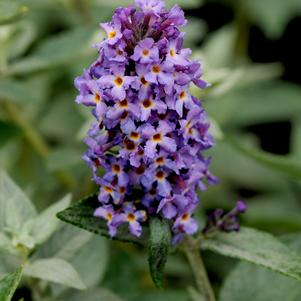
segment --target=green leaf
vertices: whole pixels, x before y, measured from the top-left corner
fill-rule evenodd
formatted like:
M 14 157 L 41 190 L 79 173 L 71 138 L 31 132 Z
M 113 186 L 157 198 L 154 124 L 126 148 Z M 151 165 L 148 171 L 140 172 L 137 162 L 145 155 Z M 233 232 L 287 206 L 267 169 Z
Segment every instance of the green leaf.
M 69 261 L 77 255 L 81 248 L 82 248 L 95 236 L 88 232 L 68 224 L 63 224 L 52 236 L 48 241 L 41 245 L 35 254 L 33 255 L 35 259 L 54 257 L 63 259 Z M 64 240 L 64 244 L 60 243 Z
M 192 301 L 205 301 L 205 297 L 200 294 L 194 287 L 189 287 L 188 290 L 188 292 L 190 296 Z
M 81 159 L 82 153 L 80 150 L 72 148 L 64 148 L 53 151 L 48 157 L 47 160 L 47 166 L 50 171 L 54 171 L 67 168 L 78 164 L 79 163 L 81 163 Z
M 58 228 L 59 224 L 59 220 L 56 218 L 56 214 L 60 211 L 66 208 L 70 205 L 71 199 L 71 195 L 66 195 L 63 199 L 52 205 L 45 210 L 32 220 L 28 221 L 28 230 L 30 234 L 34 239 L 34 243 L 40 244 L 44 243 L 54 232 Z
M 79 273 L 84 282 L 87 287 L 92 287 L 97 285 L 102 279 L 104 275 L 108 265 L 109 257 L 109 249 L 108 242 L 105 238 L 99 237 L 92 237 L 89 242 L 85 245 L 71 261 L 72 264 Z
M 64 285 L 67 286 L 78 289 L 85 289 L 85 286 L 80 277 L 78 273 L 71 264 L 64 260 L 57 258 L 51 258 L 49 259 L 43 259 L 37 260 L 29 265 L 25 267 L 24 272 L 25 275 Z
M 101 301 L 99 300 L 108 301 L 123 301 L 123 300 L 112 292 L 107 289 L 103 288 L 93 288 L 95 289 L 88 290 L 84 292 L 77 293 L 75 292 L 69 293 L 66 295 L 64 295 L 64 300 L 69 301 L 83 301 L 81 300 L 90 301 Z
M 301 298 L 301 287 L 299 282 L 293 279 L 288 278 L 268 270 L 246 263 L 240 263 L 230 274 L 227 278 L 222 288 L 220 295 L 220 301 L 241 301 L 242 299 L 245 301 L 264 301 L 268 300 L 279 301 L 299 301 Z M 301 255 L 301 234 L 295 234 L 290 236 L 291 241 L 286 239 L 284 240 L 290 247 L 295 248 Z M 296 247 L 296 242 L 300 244 Z
M 35 209 L 32 203 L 27 197 L 13 181 L 7 176 L 5 172 L 0 170 L 0 192 L 1 190 L 0 199 L 0 230 L 7 231 L 17 234 L 21 231 L 22 227 L 29 219 L 34 218 L 37 214 Z
M 278 38 L 283 32 L 288 22 L 301 11 L 301 6 L 300 1 L 296 0 L 267 0 L 263 1 L 259 0 L 240 0 L 242 9 L 251 17 L 251 19 L 259 24 L 270 38 Z
M 237 139 L 228 137 L 227 140 L 234 148 L 243 154 L 263 165 L 276 171 L 281 172 L 287 175 L 300 180 L 301 178 L 301 162 L 295 159 L 280 155 L 278 155 L 262 151 L 255 148 L 247 146 L 242 143 L 238 142 Z
M 0 3 L 0 25 L 1 25 L 13 22 L 17 20 L 21 17 L 27 12 L 28 8 L 21 3 L 21 2 L 13 0 L 1 0 Z
M 56 67 L 76 61 L 80 57 L 89 51 L 89 40 L 90 42 L 94 31 L 89 28 L 80 27 L 82 28 L 75 29 L 52 36 L 42 43 L 39 46 L 35 53 L 26 58 L 19 61 L 10 66 L 9 73 L 10 74 L 18 75 L 23 74 L 56 68 Z
M 105 273 L 106 269 L 108 265 L 109 255 L 108 240 L 102 237 L 93 236 L 89 241 L 73 254 L 67 259 L 78 272 L 86 287 L 90 287 L 89 288 L 97 286 L 101 281 Z M 66 291 L 66 287 L 57 286 L 53 286 L 53 296 L 59 296 Z M 81 238 L 77 236 L 77 238 Z
M 0 99 L 3 100 L 11 101 L 22 104 L 36 104 L 40 102 L 41 101 L 40 96 L 38 92 L 38 90 L 32 89 L 32 83 L 30 82 L 23 81 L 12 79 L 5 79 L 0 81 Z
M 12 298 L 14 293 L 17 288 L 22 276 L 22 268 L 19 268 L 17 271 L 11 274 L 7 275 L 0 279 L 0 301 L 10 301 Z
M 159 218 L 152 218 L 150 221 L 150 228 L 149 251 L 149 263 L 150 271 L 152 278 L 154 282 L 157 287 L 162 287 L 163 277 L 164 268 L 167 261 L 169 250 L 171 243 L 171 238 L 170 227 L 168 223 L 164 220 L 160 220 Z
M 265 301 L 269 300 L 278 301 L 299 301 L 301 298 L 301 288 L 299 282 L 274 273 L 271 271 L 263 269 L 247 263 L 240 263 L 228 276 L 220 294 L 220 301 L 254 301 L 252 300 L 261 301 Z
M 218 233 L 210 238 L 205 239 L 200 247 L 206 250 L 210 250 L 223 255 L 247 261 L 251 263 L 265 267 L 290 277 L 301 280 L 301 257 L 272 235 L 268 233 L 263 232 L 250 228 L 243 227 L 238 233 Z
M 211 67 L 221 68 L 224 67 L 229 66 L 233 57 L 235 42 L 236 36 L 237 34 L 234 25 L 230 24 L 223 27 L 217 31 L 210 34 L 205 43 L 202 49 L 204 53 L 205 60 L 207 64 Z
M 294 84 L 286 83 L 279 81 L 274 81 L 255 85 L 255 84 L 236 89 L 224 94 L 222 98 L 218 95 L 214 96 L 208 96 L 208 102 L 206 107 L 210 116 L 214 118 L 220 123 L 227 125 L 251 125 L 262 122 L 276 121 L 299 118 L 301 111 L 300 99 L 301 97 L 301 90 L 300 86 Z M 243 77 L 248 76 L 244 73 Z
M 107 228 L 105 221 L 99 218 L 94 217 L 93 214 L 95 210 L 100 205 L 96 195 L 93 195 L 80 201 L 74 205 L 59 213 L 57 215 L 58 218 L 66 222 L 74 225 L 78 227 L 99 235 L 110 237 Z M 142 245 L 145 243 L 147 235 L 147 230 L 148 229 L 144 228 L 142 237 L 138 238 L 130 234 L 128 230 L 127 226 L 121 226 L 118 230 L 117 235 L 113 239 L 122 241 L 127 242 L 131 242 L 136 243 Z
M 20 129 L 15 126 L 11 124 L 0 121 L 0 148 L 4 146 L 8 141 L 16 137 L 20 134 Z

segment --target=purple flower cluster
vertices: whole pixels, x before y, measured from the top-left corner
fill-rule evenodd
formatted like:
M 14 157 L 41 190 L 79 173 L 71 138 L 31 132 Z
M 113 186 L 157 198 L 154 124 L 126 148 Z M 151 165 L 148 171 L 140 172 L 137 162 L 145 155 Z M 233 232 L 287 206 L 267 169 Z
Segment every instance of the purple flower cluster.
M 216 209 L 208 216 L 208 220 L 206 226 L 203 231 L 204 235 L 209 235 L 216 232 L 217 231 L 229 232 L 238 231 L 240 230 L 239 215 L 245 213 L 247 209 L 247 205 L 242 201 L 237 201 L 236 205 L 235 206 L 231 211 L 227 213 L 222 209 Z
M 171 228 L 174 234 L 174 241 L 178 241 L 186 234 L 194 234 L 197 230 L 197 224 L 193 217 L 193 213 L 199 201 L 196 191 L 198 187 L 203 191 L 206 187 L 206 183 L 212 184 L 217 181 L 208 170 L 209 160 L 202 155 L 202 151 L 212 147 L 213 139 L 208 132 L 209 124 L 206 113 L 199 100 L 190 94 L 189 87 L 192 82 L 203 90 L 208 84 L 201 79 L 202 72 L 199 63 L 190 59 L 191 49 L 183 49 L 184 34 L 178 29 L 187 23 L 182 9 L 177 5 L 167 11 L 162 0 L 136 0 L 136 5 L 117 9 L 111 22 L 101 24 L 107 35 L 106 39 L 97 45 L 99 57 L 82 75 L 76 79 L 75 84 L 80 93 L 75 102 L 93 107 L 92 111 L 96 121 L 92 126 L 85 141 L 89 148 L 83 158 L 93 169 L 93 179 L 100 187 L 98 199 L 101 205 L 95 212 L 95 216 L 105 219 L 111 236 L 116 235 L 119 226 L 125 223 L 129 225 L 129 230 L 133 235 L 140 236 L 142 232 L 142 225 L 151 215 L 159 215 L 170 221 Z

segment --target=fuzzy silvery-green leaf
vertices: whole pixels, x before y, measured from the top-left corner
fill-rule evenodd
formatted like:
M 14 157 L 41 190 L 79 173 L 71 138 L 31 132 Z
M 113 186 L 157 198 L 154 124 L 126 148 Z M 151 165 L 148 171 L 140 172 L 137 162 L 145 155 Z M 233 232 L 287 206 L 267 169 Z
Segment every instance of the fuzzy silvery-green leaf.
M 224 233 L 220 232 L 213 236 L 202 241 L 201 248 L 205 250 L 210 250 L 217 253 L 249 262 L 257 265 L 262 266 L 292 278 L 299 280 L 301 280 L 301 256 L 300 256 L 271 234 L 250 228 L 243 227 L 239 232 L 231 233 Z
M 0 301 L 10 301 L 12 298 L 14 293 L 17 288 L 22 276 L 22 268 L 19 268 L 18 270 L 13 273 L 9 274 L 5 276 L 0 279 Z
M 242 301 L 242 297 L 244 301 L 264 301 L 268 300 L 279 301 L 299 301 L 301 298 L 301 289 L 300 282 L 283 276 L 276 273 L 248 263 L 239 263 L 226 279 L 220 294 L 220 301 Z M 301 234 L 293 234 L 284 238 L 284 242 L 301 255 Z
M 87 287 L 92 287 L 97 285 L 103 278 L 107 268 L 109 261 L 109 249 L 108 240 L 102 237 L 93 237 L 76 255 L 71 261 L 72 264 L 79 273 L 84 282 Z
M 220 301 L 254 301 L 252 300 L 261 301 L 265 301 L 269 300 L 278 301 L 299 301 L 301 298 L 301 287 L 299 282 L 295 280 L 287 278 L 274 272 L 257 267 L 248 263 L 240 263 L 230 274 L 226 280 L 220 295 Z
M 9 74 L 24 74 L 51 69 L 52 69 L 65 64 L 71 63 L 83 55 L 88 51 L 90 51 L 89 46 L 89 41 L 90 43 L 94 32 L 91 28 L 82 27 L 75 29 L 52 36 L 39 45 L 38 49 L 31 55 L 21 60 L 21 59 L 10 66 Z
M 32 89 L 32 85 L 33 83 L 29 81 L 22 81 L 14 79 L 2 79 L 0 82 L 0 96 L 1 100 L 12 101 L 21 104 L 35 104 L 39 103 L 41 99 L 40 98 L 39 90 L 37 89 Z
M 22 192 L 20 188 L 11 180 L 5 172 L 0 170 L 0 192 L 1 190 L 0 199 L 0 231 L 8 231 L 17 234 L 20 232 L 24 224 L 30 219 L 36 217 L 37 213 L 33 205 L 26 195 Z
M 157 287 L 162 287 L 163 283 L 163 276 L 165 264 L 166 264 L 170 246 L 171 244 L 171 238 L 170 227 L 166 220 L 161 220 L 158 218 L 151 218 L 149 225 L 150 230 L 149 247 L 149 259 L 148 257 L 149 263 L 150 271 L 152 278 L 154 282 Z
M 64 296 L 64 300 L 67 301 L 83 301 L 81 300 L 90 301 L 118 301 L 122 301 L 124 300 L 112 292 L 105 288 L 95 288 L 82 292 L 71 292 L 65 295 Z
M 109 250 L 108 245 L 109 241 L 103 237 L 93 236 L 88 242 L 79 249 L 77 251 L 73 256 L 68 259 L 72 266 L 77 270 L 79 275 L 86 287 L 90 288 L 98 285 L 101 281 L 106 271 L 108 265 L 109 255 Z M 53 292 L 54 296 L 61 296 L 62 293 L 66 292 L 67 287 L 57 286 L 53 286 Z
M 28 10 L 26 6 L 23 5 L 21 1 L 11 0 L 1 0 L 0 3 L 0 25 L 7 24 L 13 22 L 17 20 L 24 15 L 24 13 Z
M 40 246 L 33 256 L 35 260 L 36 259 L 47 258 L 51 257 L 60 258 L 69 261 L 77 255 L 80 251 L 94 236 L 90 233 L 81 229 L 75 227 L 71 225 L 64 223 L 59 228 L 45 243 Z M 61 242 L 64 241 L 64 244 Z
M 58 218 L 68 223 L 96 234 L 108 237 L 110 236 L 107 230 L 106 222 L 102 219 L 93 216 L 95 209 L 99 207 L 100 205 L 96 195 L 92 195 L 76 203 L 76 204 L 57 214 Z M 131 242 L 136 243 L 141 245 L 145 244 L 146 238 L 148 234 L 146 229 L 144 226 L 142 237 L 139 238 L 130 234 L 126 225 L 119 227 L 117 235 L 112 239 L 114 239 L 126 242 Z
M 235 88 L 222 95 L 208 95 L 208 103 L 207 107 L 208 113 L 223 125 L 239 126 L 245 126 L 258 123 L 262 123 L 299 118 L 301 111 L 300 101 L 301 93 L 301 89 L 298 85 L 279 81 L 273 81 L 262 83 L 253 84 L 248 86 L 239 87 L 241 81 L 246 81 L 244 80 L 250 76 L 245 72 L 242 79 L 237 81 Z M 262 76 L 267 71 L 272 75 L 274 67 L 276 67 L 274 71 L 277 72 L 277 65 L 269 65 L 265 66 L 271 71 L 265 70 L 264 65 L 258 68 L 255 66 L 250 67 L 250 71 L 255 68 L 262 74 L 256 77 L 262 80 Z M 230 74 L 225 77 L 230 76 Z
M 259 0 L 240 0 L 240 6 L 243 11 L 248 15 L 252 22 L 257 22 L 263 29 L 266 34 L 271 38 L 278 38 L 283 32 L 286 26 L 291 18 L 298 15 L 301 11 L 301 6 L 300 1 L 296 0 L 267 0 L 263 1 Z
M 227 140 L 234 148 L 243 154 L 254 160 L 259 163 L 273 170 L 280 172 L 296 179 L 301 180 L 301 162 L 293 158 L 287 157 L 282 155 L 278 155 L 270 153 L 251 147 L 239 142 L 236 138 L 232 137 L 228 137 Z
M 78 273 L 71 264 L 64 260 L 57 258 L 51 258 L 47 259 L 43 259 L 37 260 L 24 268 L 24 274 L 31 277 L 40 279 L 60 284 L 74 288 L 79 289 L 85 289 L 85 286 Z
M 80 160 L 82 152 L 80 150 L 72 148 L 62 148 L 64 149 L 59 149 L 54 151 L 48 156 L 47 161 L 47 166 L 50 171 L 54 171 L 67 168 L 78 164 L 82 161 Z
M 28 227 L 28 231 L 33 238 L 36 244 L 40 244 L 44 242 L 52 235 L 59 225 L 59 221 L 56 217 L 57 212 L 61 211 L 69 206 L 71 202 L 71 196 L 67 194 L 63 199 L 52 205 L 39 214 L 37 217 L 29 221 L 27 227 Z

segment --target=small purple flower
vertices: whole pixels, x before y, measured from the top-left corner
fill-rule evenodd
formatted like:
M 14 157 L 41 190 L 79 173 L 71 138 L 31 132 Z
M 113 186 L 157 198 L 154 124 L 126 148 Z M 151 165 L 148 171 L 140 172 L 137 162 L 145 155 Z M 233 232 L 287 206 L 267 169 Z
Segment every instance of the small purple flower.
M 158 48 L 154 45 L 154 40 L 150 38 L 146 38 L 146 39 L 139 42 L 137 46 L 135 48 L 134 53 L 131 57 L 134 61 L 139 62 L 145 64 L 154 62 L 158 62 L 159 58 L 159 52 Z
M 173 228 L 175 232 L 182 233 L 186 233 L 191 235 L 197 232 L 198 226 L 197 222 L 196 221 L 191 215 L 191 213 L 187 212 L 185 212 L 177 218 L 174 224 Z
M 129 229 L 130 233 L 138 237 L 140 237 L 142 233 L 142 229 L 141 222 L 145 222 L 147 218 L 147 215 L 145 211 L 141 210 L 136 211 L 132 206 L 126 206 L 123 213 L 122 218 L 123 222 L 127 222 L 129 225 Z
M 112 67 L 112 75 L 104 75 L 99 81 L 100 85 L 104 88 L 112 88 L 111 92 L 112 96 L 118 100 L 124 100 L 126 97 L 126 89 L 128 89 L 130 85 L 134 80 L 134 78 L 130 76 L 125 76 L 125 68 L 122 66 L 117 65 Z
M 161 147 L 165 150 L 172 153 L 176 151 L 177 147 L 176 142 L 171 138 L 166 135 L 172 132 L 172 128 L 170 124 L 166 122 L 162 121 L 160 121 L 158 126 L 156 129 L 152 126 L 151 125 L 147 125 L 143 128 L 142 133 L 143 137 L 148 139 L 145 146 L 145 155 L 150 158 L 154 158 L 157 152 L 157 146 Z
M 135 0 L 136 5 L 141 8 L 143 12 L 147 13 L 151 13 L 158 14 L 165 8 L 164 2 L 161 0 Z
M 116 235 L 118 227 L 120 224 L 120 222 L 118 221 L 120 218 L 120 217 L 114 210 L 113 206 L 111 205 L 108 205 L 97 208 L 95 211 L 94 214 L 95 217 L 100 217 L 107 221 L 107 225 L 109 232 L 110 236 L 113 237 Z
M 156 84 L 162 84 L 167 92 L 165 93 L 170 93 L 174 80 L 172 72 L 173 72 L 173 67 L 170 63 L 166 62 L 162 62 L 164 63 L 154 63 L 148 66 L 148 72 L 145 76 L 145 78 L 148 82 Z
M 175 195 L 162 199 L 158 207 L 157 212 L 158 213 L 162 210 L 164 218 L 171 219 L 175 217 L 179 211 L 184 211 L 186 207 L 187 207 L 189 203 L 189 199 L 182 195 Z
M 240 227 L 239 219 L 239 215 L 245 213 L 247 209 L 247 205 L 243 201 L 239 200 L 231 211 L 227 213 L 222 209 L 216 209 L 208 216 L 208 220 L 206 225 L 203 231 L 204 234 L 209 235 L 219 230 L 225 232 L 239 231 Z
M 110 23 L 101 23 L 101 26 L 105 31 L 107 35 L 107 40 L 105 40 L 109 45 L 113 45 L 117 43 L 122 37 L 121 29 L 121 25 L 119 22 L 114 24 Z

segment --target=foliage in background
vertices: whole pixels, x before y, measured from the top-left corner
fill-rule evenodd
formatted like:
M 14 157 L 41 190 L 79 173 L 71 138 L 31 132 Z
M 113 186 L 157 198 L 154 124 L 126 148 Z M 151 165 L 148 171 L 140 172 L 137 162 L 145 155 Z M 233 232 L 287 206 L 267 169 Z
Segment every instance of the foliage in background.
M 0 300 L 10 300 L 22 272 L 18 268 L 23 261 L 23 275 L 19 288 L 30 288 L 33 300 L 126 300 L 130 301 L 165 300 L 199 300 L 196 292 L 192 289 L 193 280 L 181 254 L 172 254 L 166 266 L 166 290 L 160 291 L 155 289 L 150 279 L 144 253 L 139 247 L 112 242 L 62 224 L 53 215 L 68 206 L 71 197 L 66 197 L 57 203 L 53 202 L 70 192 L 76 200 L 95 191 L 90 179 L 90 171 L 80 159 L 84 149 L 81 140 L 90 122 L 88 113 L 72 103 L 76 93 L 72 81 L 97 55 L 91 47 L 94 41 L 102 39 L 97 23 L 110 19 L 114 8 L 132 1 L 74 0 L 0 0 L 0 165 L 22 188 L 32 201 L 2 172 L 0 182 L 0 278 Z M 253 64 L 248 57 L 246 49 L 250 24 L 257 23 L 269 37 L 279 38 L 290 19 L 300 13 L 300 1 L 219 0 L 234 8 L 235 21 L 207 35 L 205 22 L 193 17 L 187 28 L 187 46 L 194 48 L 195 56 L 205 63 L 205 77 L 213 86 L 203 95 L 198 95 L 199 91 L 194 91 L 197 97 L 205 98 L 204 105 L 212 120 L 212 131 L 217 140 L 217 146 L 209 153 L 214 157 L 212 171 L 221 178 L 221 183 L 201 195 L 202 205 L 198 213 L 199 224 L 204 223 L 204 212 L 217 207 L 228 209 L 234 206 L 227 200 L 239 198 L 239 187 L 257 193 L 248 198 L 249 209 L 243 224 L 278 234 L 301 231 L 300 166 L 301 142 L 301 87 L 280 80 L 282 66 L 278 64 Z M 297 282 L 267 270 L 246 264 L 238 264 L 234 261 L 206 251 L 205 260 L 221 301 L 240 300 L 243 291 L 246 300 L 283 300 L 289 295 L 291 301 L 300 300 L 300 290 Z M 291 147 L 287 156 L 271 154 L 262 150 L 257 137 L 245 131 L 248 126 L 275 121 L 289 121 L 292 125 Z M 177 3 L 187 9 L 195 9 L 202 5 L 203 1 L 194 0 L 170 1 L 169 5 Z M 301 254 L 299 234 L 282 237 L 284 241 Z M 280 288 L 274 293 L 267 290 L 267 286 Z M 74 290 L 74 286 L 89 289 L 81 292 Z M 213 244 L 208 243 L 204 248 L 214 250 Z M 258 291 L 265 292 L 259 296 L 255 295 Z

